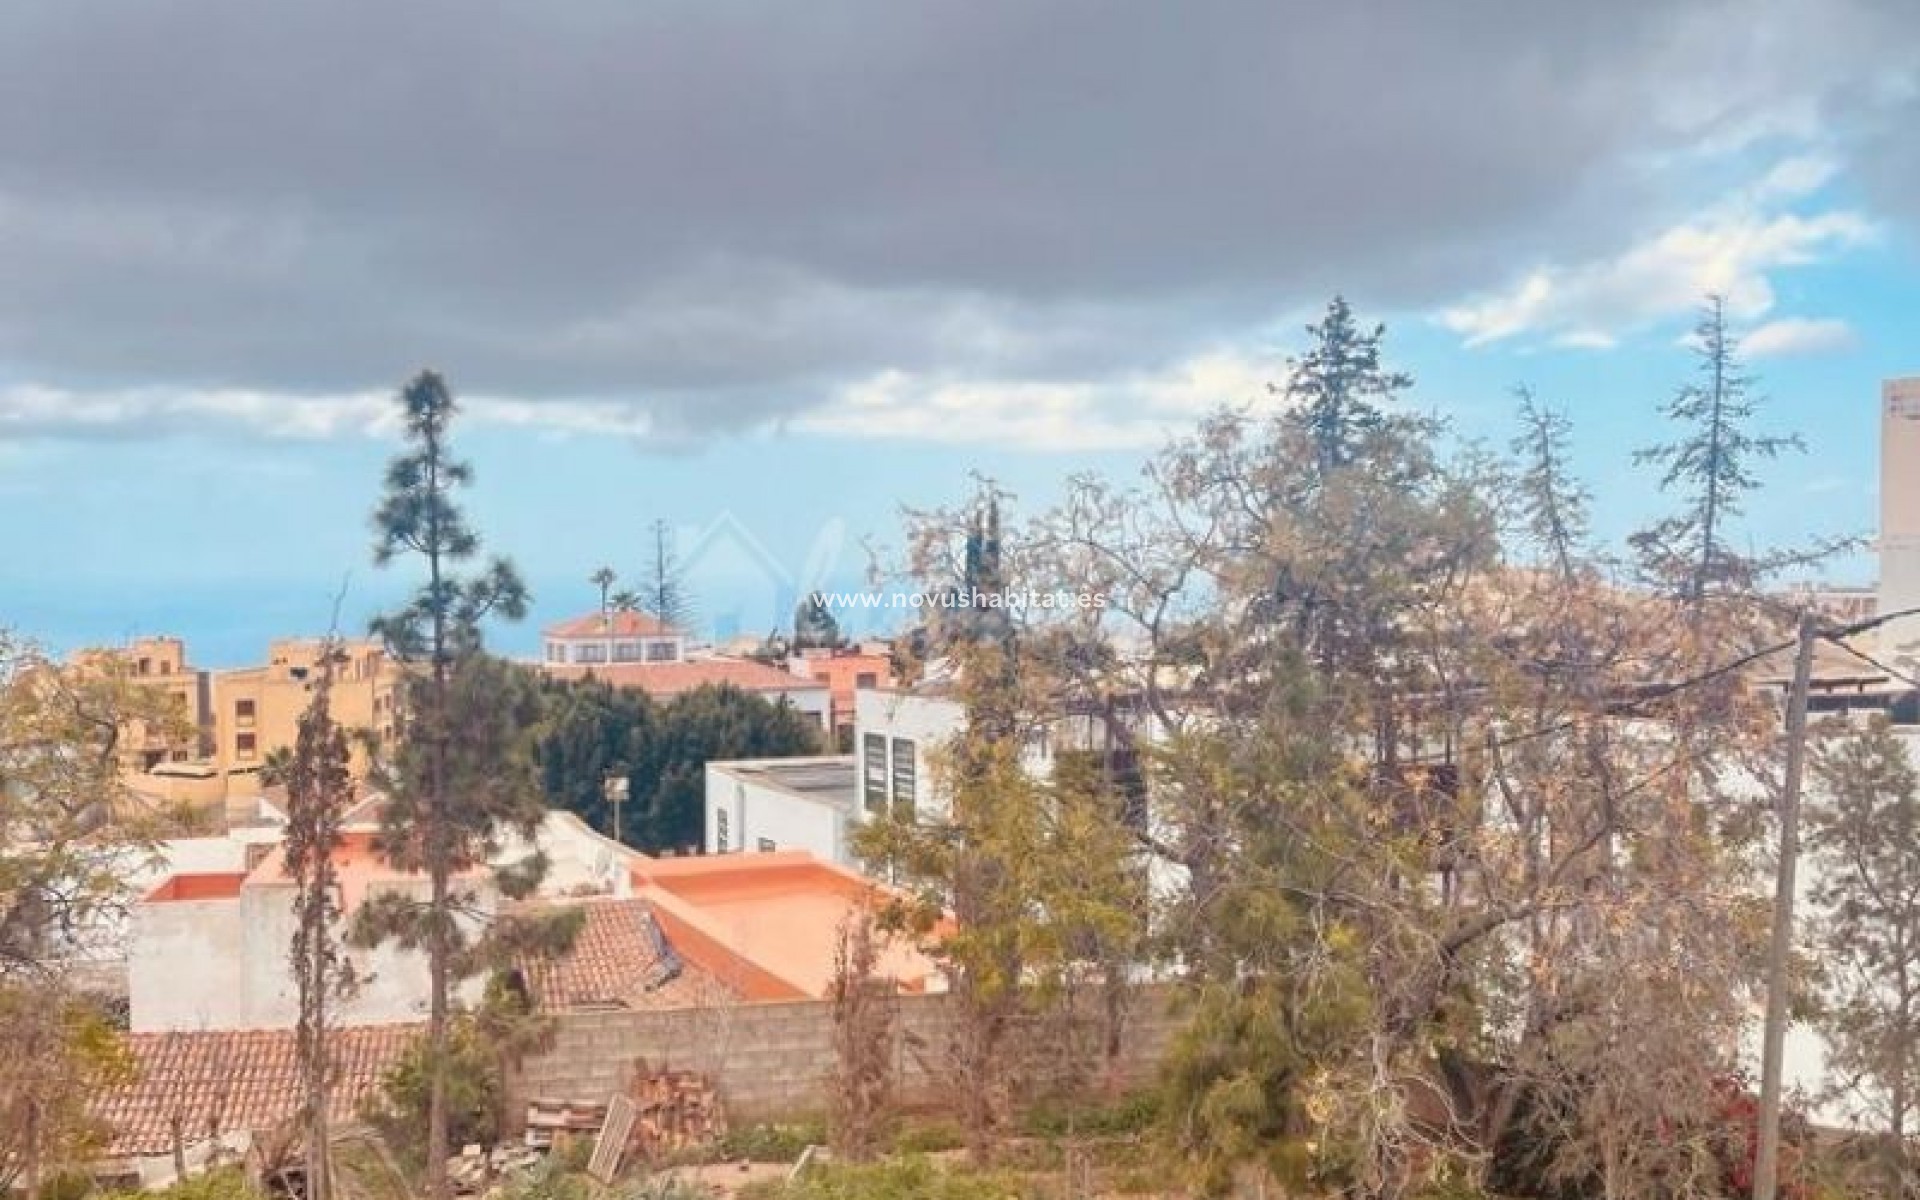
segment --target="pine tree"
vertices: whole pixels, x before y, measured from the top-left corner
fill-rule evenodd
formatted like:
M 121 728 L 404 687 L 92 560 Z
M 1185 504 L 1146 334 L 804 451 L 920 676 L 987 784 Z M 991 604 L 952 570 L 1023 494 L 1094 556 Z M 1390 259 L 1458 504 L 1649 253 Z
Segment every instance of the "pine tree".
M 817 591 L 812 593 L 795 608 L 793 647 L 795 651 L 809 649 L 836 649 L 845 643 L 838 624 L 823 594 Z
M 1677 440 L 1637 451 L 1634 461 L 1661 468 L 1660 489 L 1681 496 L 1682 510 L 1634 536 L 1633 541 L 1651 575 L 1671 588 L 1681 600 L 1695 606 L 1711 594 L 1746 591 L 1782 560 L 1756 557 L 1740 552 L 1732 542 L 1732 525 L 1743 513 L 1745 498 L 1759 486 L 1758 464 L 1804 446 L 1799 437 L 1756 434 L 1751 428 L 1760 402 L 1728 326 L 1724 298 L 1714 294 L 1703 306 L 1695 330 L 1696 377 L 1662 407 L 1661 414 L 1684 429 Z
M 335 852 L 341 841 L 342 819 L 352 800 L 349 735 L 331 716 L 331 697 L 338 651 L 331 641 L 325 648 L 309 706 L 299 720 L 295 745 L 281 772 L 288 794 L 288 821 L 283 842 L 286 870 L 295 883 L 293 934 L 288 958 L 297 993 L 296 1051 L 303 1092 L 306 1144 L 307 1200 L 331 1200 L 328 1099 L 336 1072 L 327 1040 L 333 1003 L 352 995 L 357 977 L 342 945 L 339 875 Z
M 1335 296 L 1320 323 L 1306 327 L 1313 343 L 1306 352 L 1290 360 L 1291 374 L 1283 394 L 1297 405 L 1292 417 L 1308 434 L 1322 472 L 1352 465 L 1363 455 L 1369 439 L 1393 423 L 1383 406 L 1413 384 L 1411 375 L 1381 366 L 1382 324 L 1365 331 L 1359 327 L 1346 300 Z
M 1521 431 L 1511 445 L 1521 464 L 1518 476 L 1518 503 L 1527 536 L 1549 555 L 1562 578 L 1573 575 L 1588 533 L 1587 506 L 1591 496 L 1570 471 L 1569 446 L 1572 425 L 1565 413 L 1538 405 L 1530 389 L 1519 387 Z
M 657 519 L 652 526 L 653 546 L 645 574 L 645 581 L 637 596 L 639 607 L 667 626 L 677 630 L 684 630 L 690 626 L 694 618 L 692 602 L 686 588 L 682 570 L 675 553 L 672 533 L 665 521 Z
M 367 946 L 389 940 L 426 948 L 429 969 L 427 1189 L 433 1200 L 446 1200 L 448 1145 L 447 1072 L 452 984 L 485 961 L 459 916 L 473 908 L 471 895 L 454 887 L 454 879 L 488 862 L 504 829 L 532 837 L 543 811 L 520 740 L 532 713 L 511 711 L 510 702 L 531 703 L 531 691 L 517 684 L 512 668 L 483 654 L 483 622 L 492 616 L 518 620 L 526 612 L 526 592 L 512 565 L 498 558 L 471 576 L 456 573 L 479 554 L 480 540 L 453 499 L 457 490 L 471 482 L 471 468 L 452 456 L 447 437 L 458 406 L 441 377 L 426 371 L 408 384 L 399 397 L 408 449 L 389 465 L 384 496 L 375 513 L 377 565 L 410 555 L 424 565 L 426 579 L 408 605 L 373 622 L 391 653 L 410 668 L 400 740 L 379 764 L 379 781 L 388 795 L 378 845 L 388 863 L 427 875 L 431 892 L 424 904 L 395 892 L 382 892 L 354 914 L 354 939 Z M 543 866 L 538 860 L 496 875 L 496 884 L 511 897 L 530 893 Z

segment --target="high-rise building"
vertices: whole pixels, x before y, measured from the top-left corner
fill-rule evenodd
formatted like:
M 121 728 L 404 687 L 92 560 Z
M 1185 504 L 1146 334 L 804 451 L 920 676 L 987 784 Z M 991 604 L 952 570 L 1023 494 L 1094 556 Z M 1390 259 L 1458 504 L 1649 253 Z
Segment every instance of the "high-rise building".
M 1883 386 L 1881 440 L 1879 565 L 1878 610 L 1882 615 L 1920 609 L 1920 376 L 1887 381 Z M 1920 616 L 1892 621 L 1881 628 L 1880 651 L 1907 672 L 1920 665 Z

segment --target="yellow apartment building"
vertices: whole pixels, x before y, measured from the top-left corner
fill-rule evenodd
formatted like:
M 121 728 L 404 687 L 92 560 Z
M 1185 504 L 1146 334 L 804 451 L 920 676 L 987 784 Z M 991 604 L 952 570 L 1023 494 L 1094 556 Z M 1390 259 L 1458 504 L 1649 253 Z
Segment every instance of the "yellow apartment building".
M 183 640 L 171 637 L 141 637 L 124 646 L 80 650 L 70 658 L 75 668 L 117 674 L 136 686 L 162 694 L 177 715 L 170 724 L 131 719 L 121 733 L 121 769 L 130 773 L 150 772 L 165 765 L 201 761 L 213 752 L 214 728 L 209 673 L 189 665 Z
M 296 741 L 298 721 L 311 699 L 311 689 L 320 672 L 324 642 L 318 639 L 289 639 L 272 642 L 264 665 L 217 672 L 212 681 L 213 765 L 226 780 L 229 794 L 248 793 L 267 757 L 277 750 L 291 750 Z M 363 640 L 342 643 L 343 660 L 335 668 L 331 710 L 337 722 L 351 731 L 370 731 L 387 740 L 395 734 L 403 672 L 378 642 Z M 367 766 L 365 749 L 356 743 L 352 770 L 356 778 L 364 777 Z

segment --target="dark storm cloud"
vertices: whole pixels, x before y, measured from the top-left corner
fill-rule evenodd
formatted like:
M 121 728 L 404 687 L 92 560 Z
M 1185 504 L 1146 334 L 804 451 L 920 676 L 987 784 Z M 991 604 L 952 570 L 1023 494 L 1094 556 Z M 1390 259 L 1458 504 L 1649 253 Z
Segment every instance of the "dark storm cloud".
M 15 0 L 0 42 L 0 372 L 56 388 L 236 388 L 316 394 L 379 388 L 428 361 L 473 391 L 533 398 L 643 399 L 665 428 L 696 431 L 762 422 L 814 402 L 831 384 L 886 369 L 1048 377 L 1094 376 L 1170 355 L 1340 286 L 1382 303 L 1430 304 L 1500 279 L 1507 256 L 1608 238 L 1655 199 L 1634 164 L 1732 129 L 1770 102 L 1753 72 L 1873 46 L 1880 26 L 1850 3 L 1766 5 L 1785 33 L 1717 19 L 1754 5 L 1265 2 L 1122 6 L 1108 0 L 750 4 L 719 0 L 522 5 L 448 0 L 252 4 Z M 1786 102 L 1823 103 L 1825 70 L 1782 80 Z

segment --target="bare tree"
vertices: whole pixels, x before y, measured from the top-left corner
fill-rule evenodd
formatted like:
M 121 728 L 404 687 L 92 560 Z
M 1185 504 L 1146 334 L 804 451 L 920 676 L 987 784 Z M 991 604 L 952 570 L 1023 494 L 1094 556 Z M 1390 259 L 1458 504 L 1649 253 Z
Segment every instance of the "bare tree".
M 347 731 L 332 718 L 331 697 L 340 652 L 331 637 L 324 646 L 309 705 L 299 720 L 295 746 L 283 772 L 288 795 L 288 819 L 283 845 L 287 871 L 295 882 L 294 929 L 288 958 L 297 993 L 296 1052 L 302 1082 L 307 1200 L 331 1200 L 329 1103 L 336 1074 L 329 1038 L 333 1006 L 356 990 L 356 975 L 343 943 L 343 913 L 337 857 L 344 815 L 352 802 L 351 750 Z
M 880 935 L 872 909 L 863 903 L 843 920 L 837 935 L 834 968 L 829 995 L 833 1014 L 835 1062 L 830 1130 L 834 1154 L 849 1161 L 867 1161 L 879 1151 L 890 1111 L 894 1081 L 894 1041 L 897 1003 L 894 982 L 878 974 Z

